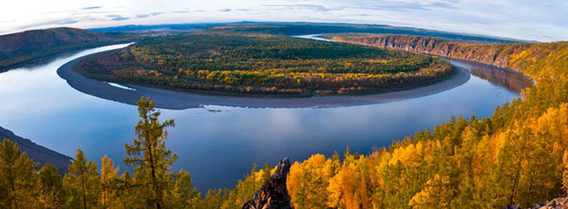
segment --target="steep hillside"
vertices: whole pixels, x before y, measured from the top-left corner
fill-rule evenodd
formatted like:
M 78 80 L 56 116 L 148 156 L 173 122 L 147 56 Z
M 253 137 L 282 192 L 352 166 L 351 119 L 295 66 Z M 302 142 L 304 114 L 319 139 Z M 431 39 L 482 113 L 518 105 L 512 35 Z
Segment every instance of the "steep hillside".
M 58 153 L 54 151 L 37 144 L 28 139 L 26 139 L 16 135 L 12 132 L 4 128 L 0 127 L 0 142 L 6 139 L 12 140 L 12 141 L 16 142 L 23 152 L 26 152 L 28 156 L 36 162 L 43 164 L 48 163 L 52 164 L 63 170 L 67 170 L 67 168 L 71 162 L 71 158 L 62 154 Z
M 546 75 L 551 76 L 566 76 L 567 71 L 560 70 L 566 63 L 566 58 L 568 50 L 568 42 L 546 43 L 525 43 L 503 44 L 471 44 L 454 42 L 443 39 L 437 38 L 417 36 L 397 35 L 348 34 L 341 34 L 339 35 L 326 35 L 326 37 L 341 41 L 360 44 L 425 53 L 461 59 L 465 59 L 498 66 L 513 69 L 523 73 L 536 80 Z
M 0 71 L 6 68 L 20 64 L 28 61 L 42 57 L 47 56 L 66 51 L 73 50 L 101 45 L 127 41 L 134 38 L 134 36 L 116 33 L 108 34 L 73 28 L 55 28 L 43 30 L 34 30 L 0 36 Z
M 525 73 L 537 81 L 537 85 L 523 91 L 522 98 L 498 107 L 491 118 L 454 118 L 448 122 L 424 131 L 419 131 L 399 142 L 365 156 L 346 152 L 342 160 L 339 155 L 330 158 L 316 154 L 306 161 L 294 163 L 290 171 L 288 186 L 294 207 L 311 208 L 338 207 L 343 208 L 499 208 L 538 207 L 546 204 L 546 200 L 566 195 L 568 188 L 568 79 L 568 43 L 554 43 L 495 45 L 473 45 L 453 43 L 437 39 L 405 36 L 349 37 L 333 37 L 338 40 L 430 53 L 491 63 L 496 63 Z

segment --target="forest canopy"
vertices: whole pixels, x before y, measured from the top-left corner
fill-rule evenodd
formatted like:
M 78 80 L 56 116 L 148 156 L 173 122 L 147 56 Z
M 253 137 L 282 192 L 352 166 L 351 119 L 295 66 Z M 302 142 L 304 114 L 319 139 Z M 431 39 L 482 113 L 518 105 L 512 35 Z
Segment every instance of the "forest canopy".
M 414 53 L 342 43 L 335 43 L 264 34 L 231 34 L 211 32 L 198 34 L 173 36 L 156 38 L 139 42 L 123 50 L 111 52 L 89 58 L 78 63 L 78 70 L 88 77 L 119 82 L 133 83 L 181 90 L 214 93 L 246 95 L 281 95 L 304 96 L 336 94 L 348 94 L 377 93 L 425 85 L 444 78 L 453 72 L 451 65 L 435 57 Z

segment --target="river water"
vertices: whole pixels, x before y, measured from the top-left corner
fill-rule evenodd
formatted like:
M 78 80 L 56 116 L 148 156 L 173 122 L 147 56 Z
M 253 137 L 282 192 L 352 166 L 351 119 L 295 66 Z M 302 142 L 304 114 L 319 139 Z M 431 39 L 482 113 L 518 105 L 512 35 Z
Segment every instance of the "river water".
M 330 155 L 335 151 L 342 152 L 349 146 L 352 151 L 368 154 L 375 148 L 390 145 L 394 139 L 400 139 L 419 129 L 424 129 L 448 121 L 452 115 L 487 117 L 493 113 L 495 107 L 520 96 L 518 91 L 529 84 L 516 76 L 501 70 L 483 65 L 453 61 L 457 65 L 475 73 L 461 85 L 444 91 L 413 98 L 384 103 L 330 106 L 334 108 L 254 106 L 256 108 L 226 105 L 211 105 L 207 103 L 190 108 L 162 109 L 162 119 L 175 119 L 176 127 L 169 130 L 168 148 L 180 155 L 174 166 L 174 171 L 182 168 L 190 172 L 197 187 L 202 191 L 212 188 L 231 187 L 249 171 L 253 163 L 262 164 L 269 162 L 273 165 L 283 158 L 288 157 L 295 161 L 300 161 L 315 153 Z M 134 127 L 138 119 L 136 106 L 86 94 L 73 88 L 56 73 L 58 68 L 76 58 L 102 51 L 121 48 L 126 45 L 114 45 L 63 55 L 36 65 L 14 69 L 0 74 L 0 126 L 10 130 L 41 145 L 70 156 L 74 156 L 77 148 L 83 149 L 89 159 L 100 162 L 100 158 L 106 154 L 117 162 L 124 169 L 121 159 L 125 157 L 124 144 L 130 142 L 134 136 Z M 111 84 L 114 88 L 126 91 L 134 91 L 129 87 Z

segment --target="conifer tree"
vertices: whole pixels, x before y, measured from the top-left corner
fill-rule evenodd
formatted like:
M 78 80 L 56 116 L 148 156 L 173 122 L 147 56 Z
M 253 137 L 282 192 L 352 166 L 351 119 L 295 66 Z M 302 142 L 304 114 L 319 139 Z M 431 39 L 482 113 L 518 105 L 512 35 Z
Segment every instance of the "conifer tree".
M 36 187 L 37 183 L 37 176 L 35 170 L 37 164 L 27 157 L 26 153 L 21 152 L 17 144 L 5 138 L 1 144 L 0 142 L 0 208 L 14 209 L 19 208 L 35 208 L 37 201 L 37 191 Z
M 174 186 L 175 188 L 173 192 L 169 197 L 176 201 L 169 207 L 173 208 L 177 208 L 181 209 L 188 208 L 194 208 L 197 203 L 200 200 L 201 196 L 198 190 L 193 186 L 193 182 L 191 178 L 189 173 L 181 169 L 175 176 Z
M 137 102 L 140 119 L 135 128 L 136 137 L 131 144 L 125 144 L 126 152 L 129 157 L 123 159 L 127 166 L 134 167 L 135 172 L 134 179 L 137 185 L 140 185 L 137 192 L 141 195 L 139 200 L 158 209 L 164 208 L 164 195 L 171 189 L 172 185 L 173 176 L 170 171 L 172 163 L 177 159 L 177 155 L 169 150 L 165 147 L 165 140 L 168 135 L 166 128 L 174 126 L 174 120 L 167 120 L 162 123 L 159 120 L 160 112 L 154 108 L 154 102 L 148 98 L 143 97 Z
M 116 194 L 120 204 L 120 207 L 116 207 L 118 208 L 122 208 L 126 209 L 131 208 L 138 208 L 134 206 L 137 206 L 139 208 L 145 206 L 138 203 L 140 202 L 136 200 L 137 196 L 135 195 L 136 193 L 136 187 L 137 186 L 133 185 L 133 181 L 128 171 L 126 171 L 119 176 L 121 177 L 118 177 L 117 182 L 117 189 Z
M 64 199 L 63 192 L 63 188 L 62 177 L 58 168 L 51 164 L 47 163 L 42 168 L 39 172 L 40 180 L 40 194 L 39 199 L 43 208 L 49 209 L 62 208 Z
M 67 193 L 67 208 L 79 208 L 81 209 L 98 208 L 100 204 L 99 197 L 100 199 L 100 177 L 97 171 L 98 166 L 95 162 L 87 160 L 82 150 L 78 149 L 75 157 L 69 168 L 69 172 L 64 177 L 63 182 L 64 188 Z
M 117 190 L 118 174 L 119 169 L 114 167 L 112 160 L 105 155 L 100 162 L 102 163 L 100 177 L 100 181 L 102 193 L 101 198 L 101 205 L 103 209 L 112 208 L 118 204 L 117 194 Z

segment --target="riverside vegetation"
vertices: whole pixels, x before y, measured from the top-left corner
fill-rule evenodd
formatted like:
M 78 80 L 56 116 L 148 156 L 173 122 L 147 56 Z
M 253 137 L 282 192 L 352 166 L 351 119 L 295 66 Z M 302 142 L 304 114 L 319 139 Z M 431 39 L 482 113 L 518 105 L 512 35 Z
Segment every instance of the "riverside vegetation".
M 416 133 L 386 148 L 382 148 L 365 155 L 347 151 L 342 157 L 338 154 L 328 157 L 317 154 L 301 162 L 295 162 L 290 169 L 287 185 L 294 208 L 495 208 L 517 204 L 527 207 L 546 200 L 565 195 L 568 187 L 568 69 L 568 42 L 555 43 L 513 44 L 510 51 L 494 50 L 496 57 L 508 60 L 503 64 L 526 74 L 536 81 L 537 85 L 523 91 L 522 97 L 497 107 L 491 118 L 453 118 L 448 122 Z M 133 176 L 126 172 L 120 175 L 109 159 L 104 159 L 102 168 L 99 172 L 95 163 L 87 161 L 79 151 L 67 173 L 62 178 L 53 166 L 46 165 L 37 172 L 37 165 L 32 162 L 11 143 L 6 139 L 0 148 L 0 203 L 2 208 L 44 207 L 49 208 L 65 207 L 74 208 L 130 208 L 134 207 L 151 208 L 196 208 L 240 208 L 266 180 L 272 171 L 270 167 L 258 170 L 254 167 L 251 173 L 232 190 L 223 189 L 210 191 L 202 198 L 192 186 L 188 172 L 171 173 L 170 165 L 176 157 L 164 148 L 165 128 L 174 124 L 170 122 L 162 123 L 155 120 L 159 114 L 141 114 L 142 119 L 137 128 L 138 139 L 127 147 L 130 165 L 134 167 Z M 142 100 L 140 104 L 141 113 L 153 113 L 150 101 Z M 498 45 L 475 45 L 481 49 L 503 48 Z M 480 55 L 472 51 L 473 57 L 484 57 L 488 51 L 479 50 Z M 151 169 L 156 169 L 155 178 L 151 173 Z M 152 168 L 152 160 L 157 167 Z M 149 147 L 158 149 L 143 149 Z
M 220 32 L 205 32 L 198 34 L 164 37 L 141 41 L 120 51 L 111 52 L 85 59 L 76 64 L 79 72 L 88 77 L 116 82 L 131 83 L 198 92 L 243 95 L 274 95 L 307 96 L 317 95 L 375 93 L 415 87 L 431 83 L 444 78 L 452 73 L 453 69 L 450 64 L 434 57 L 413 53 L 350 44 L 326 42 L 264 34 L 231 34 Z

